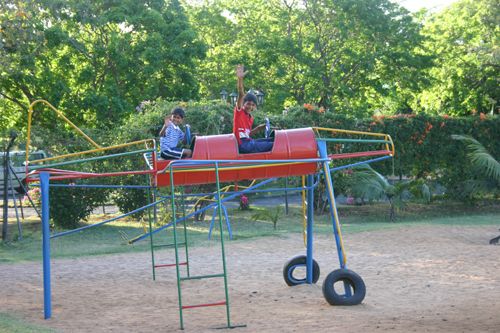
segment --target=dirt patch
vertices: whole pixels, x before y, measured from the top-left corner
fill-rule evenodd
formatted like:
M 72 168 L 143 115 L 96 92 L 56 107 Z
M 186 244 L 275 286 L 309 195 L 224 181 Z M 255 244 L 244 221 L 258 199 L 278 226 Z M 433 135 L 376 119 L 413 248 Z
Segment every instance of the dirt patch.
M 498 332 L 500 328 L 500 246 L 489 245 L 488 240 L 497 234 L 498 226 L 467 227 L 419 226 L 348 235 L 344 237 L 349 268 L 361 275 L 367 287 L 367 296 L 361 305 L 350 307 L 336 307 L 328 305 L 322 296 L 321 283 L 330 271 L 339 267 L 332 237 L 320 236 L 315 239 L 315 257 L 322 269 L 319 284 L 288 287 L 283 281 L 282 268 L 285 261 L 294 255 L 304 253 L 301 235 L 292 235 L 282 238 L 263 238 L 256 240 L 226 242 L 226 248 L 230 299 L 231 323 L 248 325 L 234 332 L 387 332 Z M 53 319 L 43 321 L 43 297 L 41 263 L 0 265 L 0 278 L 4 287 L 0 289 L 0 311 L 13 313 L 33 323 L 53 328 L 61 332 L 171 332 L 179 329 L 178 301 L 174 267 L 157 270 L 157 281 L 151 281 L 150 253 L 137 253 L 66 260 L 54 260 L 52 264 Z M 184 323 L 187 332 L 214 332 L 213 328 L 226 325 L 225 306 L 184 310 Z M 197 304 L 224 300 L 222 279 L 207 279 L 183 282 L 183 304 Z M 214 242 L 209 248 L 190 248 L 191 275 L 221 273 L 220 246 Z M 158 263 L 173 262 L 173 250 L 158 251 Z

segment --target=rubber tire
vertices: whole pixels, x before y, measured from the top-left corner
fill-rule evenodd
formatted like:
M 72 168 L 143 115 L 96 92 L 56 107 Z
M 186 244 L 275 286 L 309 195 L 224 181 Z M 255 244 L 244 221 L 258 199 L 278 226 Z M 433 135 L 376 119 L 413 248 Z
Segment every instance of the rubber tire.
M 330 305 L 344 305 L 348 306 L 361 304 L 366 294 L 366 287 L 361 277 L 353 271 L 346 269 L 337 269 L 328 274 L 324 281 L 322 288 L 323 294 L 325 298 Z M 341 295 L 336 292 L 333 285 L 339 281 L 347 283 L 351 286 L 353 293 L 349 298 L 344 295 Z
M 297 279 L 293 277 L 293 271 L 299 266 L 306 266 L 306 256 L 304 255 L 293 257 L 293 258 L 286 262 L 283 269 L 283 276 L 285 281 L 288 286 L 293 286 L 306 283 L 306 278 L 302 279 Z M 315 283 L 318 281 L 320 274 L 320 268 L 318 263 L 313 259 L 313 278 L 312 282 Z

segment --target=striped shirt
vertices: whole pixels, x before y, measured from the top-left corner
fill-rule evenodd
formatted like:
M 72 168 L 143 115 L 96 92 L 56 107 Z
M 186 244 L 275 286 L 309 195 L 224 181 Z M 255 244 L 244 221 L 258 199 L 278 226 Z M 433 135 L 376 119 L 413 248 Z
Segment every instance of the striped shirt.
M 160 147 L 161 151 L 167 151 L 178 146 L 179 142 L 183 140 L 184 138 L 184 133 L 180 128 L 180 127 L 175 125 L 171 122 L 166 129 L 164 134 L 160 139 Z

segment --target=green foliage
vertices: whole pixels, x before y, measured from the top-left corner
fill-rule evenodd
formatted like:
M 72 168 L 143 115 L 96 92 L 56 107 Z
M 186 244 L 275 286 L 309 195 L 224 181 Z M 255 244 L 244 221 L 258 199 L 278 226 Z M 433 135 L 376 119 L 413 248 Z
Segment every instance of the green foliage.
M 452 139 L 463 141 L 466 145 L 467 151 L 468 149 L 467 157 L 471 162 L 478 172 L 480 172 L 493 179 L 500 182 L 500 163 L 491 155 L 488 152 L 483 145 L 473 138 L 469 136 L 457 135 L 452 135 Z
M 384 174 L 390 174 L 394 170 L 395 176 L 410 176 L 418 178 L 428 178 L 435 179 L 448 189 L 447 195 L 454 196 L 460 195 L 461 189 L 456 187 L 462 180 L 470 178 L 471 170 L 467 164 L 466 151 L 452 139 L 452 134 L 459 133 L 470 135 L 485 143 L 487 150 L 491 152 L 493 156 L 500 154 L 500 140 L 497 139 L 500 132 L 500 116 L 488 116 L 481 114 L 480 116 L 470 117 L 429 116 L 425 115 L 403 115 L 392 117 L 375 117 L 371 122 L 365 121 L 362 126 L 356 127 L 359 129 L 390 134 L 396 146 L 396 154 L 393 162 L 373 165 Z
M 396 144 L 397 152 L 394 161 L 374 165 L 380 173 L 438 179 L 454 196 L 465 191 L 456 184 L 473 176 L 472 171 L 463 166 L 467 154 L 451 138 L 451 134 L 462 133 L 477 138 L 493 156 L 499 156 L 499 117 L 484 115 L 498 113 L 497 102 L 500 98 L 498 81 L 498 28 L 499 4 L 492 0 L 460 0 L 444 11 L 427 16 L 413 17 L 406 10 L 387 0 L 359 0 L 291 2 L 271 1 L 236 2 L 227 0 L 216 0 L 201 4 L 181 6 L 178 0 L 161 1 L 42 0 L 36 1 L 0 2 L 0 132 L 4 137 L 12 127 L 25 128 L 28 104 L 39 98 L 47 99 L 100 143 L 108 145 L 155 137 L 164 119 L 177 100 L 190 101 L 182 104 L 187 108 L 186 122 L 199 134 L 230 133 L 232 128 L 231 106 L 223 103 L 191 100 L 201 98 L 218 99 L 221 88 L 230 89 L 235 86 L 234 66 L 243 62 L 249 70 L 246 87 L 266 91 L 265 105 L 255 115 L 257 124 L 270 115 L 273 123 L 283 128 L 318 126 L 390 133 Z M 34 113 L 33 144 L 54 154 L 89 149 L 89 144 L 76 135 L 45 107 L 37 106 Z M 117 199 L 123 209 L 145 202 L 145 194 L 120 190 Z M 143 168 L 143 160 L 105 162 L 110 171 Z M 371 114 L 400 114 L 391 118 L 380 116 L 368 119 Z M 467 118 L 447 118 L 448 115 L 473 115 Z M 286 117 L 279 116 L 285 106 L 289 111 Z M 304 102 L 314 104 L 311 110 L 303 107 Z M 123 183 L 139 184 L 143 181 L 135 179 Z
M 466 159 L 471 166 L 468 178 L 466 178 L 457 184 L 461 189 L 461 197 L 471 199 L 483 195 L 493 194 L 498 197 L 500 185 L 500 163 L 491 155 L 488 152 L 483 145 L 473 138 L 469 136 L 459 135 L 452 135 L 453 139 L 465 142 L 467 152 Z
M 2 64 L 0 71 L 0 89 L 10 114 L 14 114 L 19 126 L 25 123 L 27 106 L 36 99 L 41 98 L 66 111 L 66 115 L 76 124 L 108 127 L 121 122 L 142 100 L 160 97 L 185 99 L 198 97 L 198 87 L 196 82 L 194 60 L 203 58 L 205 49 L 188 21 L 183 8 L 177 0 L 163 1 L 127 1 L 119 2 L 79 0 L 63 1 L 59 0 L 42 0 L 0 4 L 0 57 Z M 55 115 L 51 113 L 36 114 L 40 124 L 47 125 L 55 120 Z
M 396 221 L 396 212 L 406 208 L 408 200 L 416 198 L 427 204 L 431 203 L 431 192 L 429 186 L 421 179 L 391 183 L 384 177 L 367 164 L 354 167 L 346 172 L 347 176 L 346 194 L 363 200 L 374 201 L 387 200 L 390 206 L 389 217 L 391 221 Z
M 432 198 L 431 188 L 429 186 L 423 179 L 418 179 L 411 181 L 408 185 L 408 190 L 412 195 L 414 199 L 420 200 L 425 203 L 428 204 L 431 202 Z
M 128 189 L 119 189 L 114 192 L 112 198 L 114 203 L 122 213 L 127 213 L 144 206 L 148 204 L 148 198 L 144 190 Z M 133 214 L 134 217 L 139 218 L 143 216 L 147 212 L 141 211 Z M 124 182 L 120 185 L 139 185 L 129 180 Z M 144 185 L 144 182 L 141 182 L 140 185 Z
M 242 62 L 250 70 L 246 80 L 246 86 L 265 91 L 266 95 L 265 109 L 276 114 L 290 104 L 309 102 L 334 109 L 339 112 L 363 115 L 371 113 L 374 108 L 386 107 L 384 100 L 390 100 L 396 109 L 404 107 L 411 96 L 410 90 L 419 90 L 419 83 L 425 80 L 418 74 L 419 70 L 430 66 L 429 57 L 411 51 L 423 42 L 418 27 L 406 10 L 386 0 L 368 0 L 361 7 L 358 0 L 334 1 L 308 1 L 305 6 L 298 2 L 267 1 L 239 2 L 220 0 L 201 6 L 193 6 L 190 11 L 192 21 L 199 24 L 200 33 L 209 49 L 207 56 L 199 65 L 201 69 L 200 79 L 202 91 L 211 98 L 217 98 L 220 90 L 235 87 L 234 66 Z
M 94 208 L 98 207 L 105 202 L 108 192 L 102 189 L 79 188 L 68 186 L 70 187 L 51 187 L 49 191 L 50 193 L 50 215 L 55 226 L 59 228 L 70 229 L 80 226 L 80 222 L 87 219 L 92 212 Z
M 271 221 L 273 224 L 273 229 L 276 230 L 277 228 L 277 223 L 279 219 L 282 214 L 282 210 L 281 206 L 276 206 L 275 208 L 271 209 L 265 209 L 259 210 L 255 213 L 252 215 L 252 219 L 256 221 Z
M 122 213 L 127 213 L 144 206 L 148 204 L 148 198 L 146 190 L 140 189 L 128 189 L 119 189 L 114 192 L 112 196 L 113 201 Z M 119 180 L 120 185 L 144 185 L 148 184 L 149 180 L 144 178 L 147 176 L 143 176 L 143 178 L 136 177 L 131 177 L 123 178 Z M 143 210 L 132 215 L 138 219 L 148 212 Z M 144 169 L 144 165 L 135 165 L 139 169 Z M 129 163 L 126 164 L 130 165 Z
M 414 16 L 389 0 L 366 0 L 361 7 L 360 0 L 291 2 L 261 0 L 249 2 L 218 0 L 181 6 L 178 0 L 161 1 L 39 0 L 40 1 L 0 2 L 0 134 L 12 127 L 25 128 L 28 104 L 36 99 L 46 99 L 60 109 L 78 126 L 108 128 L 120 126 L 142 101 L 161 99 L 166 100 L 218 99 L 222 87 L 230 91 L 235 88 L 234 67 L 243 62 L 249 71 L 246 81 L 247 88 L 258 89 L 267 93 L 263 109 L 268 114 L 278 114 L 287 106 L 313 102 L 333 112 L 362 118 L 374 114 L 424 113 L 462 115 L 475 112 L 496 113 L 500 92 L 496 79 L 498 75 L 498 3 L 493 0 L 460 0 L 442 12 L 426 15 L 419 13 Z M 56 115 L 37 106 L 34 116 L 35 123 L 51 128 L 56 122 Z
M 0 332 L 21 333 L 56 333 L 56 331 L 52 329 L 30 323 L 16 315 L 12 315 L 4 312 L 0 312 Z
M 500 88 L 497 80 L 499 72 L 500 60 L 498 55 L 499 41 L 499 31 L 498 20 L 500 16 L 500 6 L 497 0 L 462 0 L 456 2 L 448 8 L 429 17 L 425 23 L 421 34 L 427 38 L 422 52 L 435 57 L 435 65 L 424 74 L 432 79 L 432 84 L 420 94 L 414 107 L 428 113 L 463 115 L 472 114 L 476 112 L 498 112 L 497 107 L 500 96 Z
M 170 115 L 172 108 L 180 105 L 185 109 L 186 113 L 184 124 L 190 124 L 192 132 L 201 135 L 208 135 L 228 133 L 232 133 L 232 109 L 229 105 L 217 101 L 201 102 L 172 102 L 159 99 L 152 102 L 143 103 L 142 111 L 132 115 L 125 121 L 124 125 L 111 130 L 114 137 L 113 142 L 117 144 L 120 143 L 157 137 L 164 122 L 164 117 Z

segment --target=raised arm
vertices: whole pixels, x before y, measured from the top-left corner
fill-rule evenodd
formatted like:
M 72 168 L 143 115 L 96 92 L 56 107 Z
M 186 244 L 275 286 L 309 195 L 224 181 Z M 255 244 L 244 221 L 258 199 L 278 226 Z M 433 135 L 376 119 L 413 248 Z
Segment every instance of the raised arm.
M 244 90 L 244 86 L 243 82 L 244 78 L 247 73 L 244 69 L 244 66 L 240 64 L 241 65 L 237 65 L 236 72 L 237 80 L 237 84 L 238 96 L 237 105 L 238 109 L 241 109 L 243 104 L 243 99 L 245 94 Z
M 170 117 L 172 116 L 166 116 L 164 120 L 164 124 L 161 130 L 160 131 L 159 136 L 162 137 L 164 135 L 167 128 L 171 123 Z

